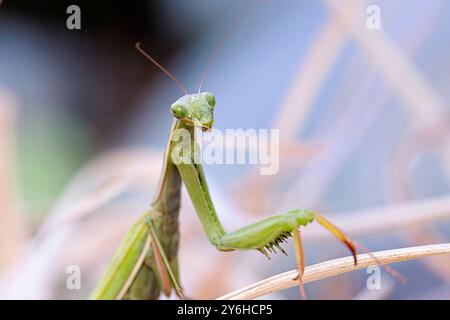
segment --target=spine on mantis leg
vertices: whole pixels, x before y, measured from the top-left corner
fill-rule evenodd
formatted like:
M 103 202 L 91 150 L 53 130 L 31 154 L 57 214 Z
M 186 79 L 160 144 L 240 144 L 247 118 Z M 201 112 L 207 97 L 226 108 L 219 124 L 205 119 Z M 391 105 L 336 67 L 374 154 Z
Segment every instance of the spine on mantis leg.
M 248 250 L 255 249 L 269 257 L 266 250 L 276 253 L 276 248 L 280 251 L 286 254 L 280 245 L 295 232 L 300 225 L 305 226 L 313 221 L 315 217 L 313 212 L 305 209 L 297 209 L 281 214 L 275 215 L 227 234 L 223 236 L 220 242 L 220 247 L 226 249 Z

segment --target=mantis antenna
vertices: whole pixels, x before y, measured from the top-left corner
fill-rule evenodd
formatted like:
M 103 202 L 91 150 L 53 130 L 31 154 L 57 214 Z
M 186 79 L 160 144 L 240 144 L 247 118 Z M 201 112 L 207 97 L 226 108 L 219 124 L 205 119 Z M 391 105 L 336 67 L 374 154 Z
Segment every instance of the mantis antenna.
M 213 62 L 217 55 L 223 47 L 229 37 L 234 30 L 239 24 L 244 16 L 245 16 L 257 5 L 264 0 L 255 0 L 249 7 L 240 14 L 231 27 L 227 30 L 217 46 L 208 59 L 206 66 L 202 74 L 200 79 L 198 93 L 200 93 L 205 79 Z
M 171 74 L 168 70 L 161 65 L 153 58 L 143 49 L 142 48 L 140 43 L 138 41 L 135 45 L 136 49 L 145 57 L 149 60 L 160 69 L 174 81 L 187 96 L 188 93 L 184 87 L 175 76 Z

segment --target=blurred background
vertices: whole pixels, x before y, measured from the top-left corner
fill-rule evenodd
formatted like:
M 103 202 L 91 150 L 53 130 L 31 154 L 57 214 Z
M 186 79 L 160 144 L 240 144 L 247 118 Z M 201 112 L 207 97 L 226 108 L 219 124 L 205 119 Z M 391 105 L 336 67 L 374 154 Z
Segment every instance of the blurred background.
M 450 15 L 450 3 L 443 0 L 318 1 L 265 0 L 242 20 L 214 61 L 203 88 L 216 94 L 216 129 L 280 128 L 280 172 L 273 176 L 261 176 L 256 165 L 210 165 L 205 168 L 215 206 L 228 231 L 275 213 L 303 206 L 319 210 L 373 251 L 409 246 L 447 242 L 450 235 L 450 132 L 447 102 L 450 98 Z M 120 240 L 132 223 L 148 206 L 158 182 L 164 148 L 171 122 L 168 106 L 183 94 L 177 86 L 133 48 L 137 41 L 180 80 L 190 92 L 195 90 L 209 56 L 237 16 L 253 2 L 245 0 L 135 1 L 125 4 L 97 1 L 40 1 L 4 0 L 0 7 L 0 298 L 57 299 L 85 299 L 106 266 Z M 270 262 L 258 252 L 219 253 L 208 243 L 187 195 L 182 196 L 180 253 L 181 281 L 188 297 L 213 298 L 296 266 L 291 244 L 286 247 L 290 257 L 275 255 Z M 367 272 L 363 270 L 308 284 L 306 289 L 311 299 L 450 299 L 450 259 L 442 256 L 394 265 L 410 280 L 405 287 L 383 272 L 381 290 L 366 289 Z M 345 248 L 321 228 L 312 225 L 304 230 L 307 265 L 347 255 Z M 81 31 L 66 28 L 67 7 L 73 3 L 81 7 Z M 70 265 L 81 266 L 82 290 L 66 289 L 67 269 Z M 380 8 L 381 28 L 373 30 L 366 26 L 370 4 Z M 275 299 L 300 298 L 296 288 L 269 295 Z

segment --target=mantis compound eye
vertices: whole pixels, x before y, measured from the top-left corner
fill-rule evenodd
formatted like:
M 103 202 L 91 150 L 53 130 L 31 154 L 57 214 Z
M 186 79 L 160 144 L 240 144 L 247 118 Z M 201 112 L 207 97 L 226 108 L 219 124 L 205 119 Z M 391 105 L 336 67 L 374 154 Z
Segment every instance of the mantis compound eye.
M 185 105 L 184 105 L 180 103 L 176 103 L 171 106 L 171 111 L 173 115 L 177 118 L 184 118 L 188 117 L 189 113 L 188 110 Z
M 213 108 L 215 107 L 216 101 L 214 95 L 208 92 L 204 92 L 201 94 L 204 99 L 208 102 L 209 106 L 211 106 Z

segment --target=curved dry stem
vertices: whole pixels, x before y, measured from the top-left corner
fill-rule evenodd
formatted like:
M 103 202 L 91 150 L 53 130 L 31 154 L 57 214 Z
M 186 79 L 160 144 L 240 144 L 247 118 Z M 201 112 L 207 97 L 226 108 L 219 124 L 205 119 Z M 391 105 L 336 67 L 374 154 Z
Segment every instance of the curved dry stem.
M 358 265 L 354 266 L 354 261 L 352 256 L 331 260 L 306 267 L 303 279 L 304 283 L 316 281 L 349 272 L 369 267 L 377 264 L 375 260 L 366 254 L 358 255 Z M 244 300 L 253 299 L 298 285 L 298 281 L 294 280 L 298 272 L 296 269 L 273 276 L 251 285 L 227 294 L 218 298 L 220 300 L 228 299 L 233 300 L 241 299 Z M 450 243 L 429 245 L 374 252 L 373 254 L 382 264 L 388 264 L 442 254 L 450 254 Z

